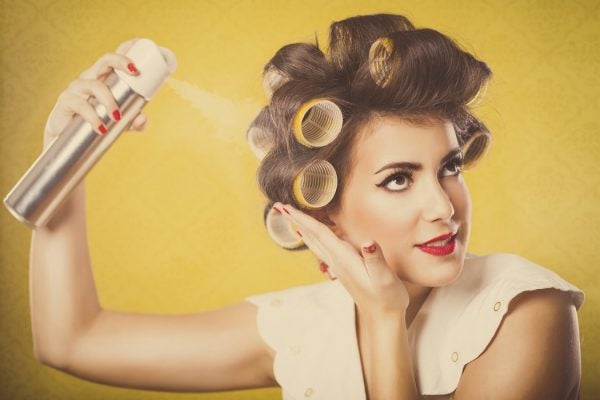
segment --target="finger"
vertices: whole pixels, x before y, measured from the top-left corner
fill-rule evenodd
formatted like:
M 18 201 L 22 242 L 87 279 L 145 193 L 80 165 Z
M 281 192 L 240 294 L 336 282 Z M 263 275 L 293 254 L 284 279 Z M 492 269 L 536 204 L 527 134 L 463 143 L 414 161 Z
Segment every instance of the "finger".
M 89 122 L 100 135 L 106 134 L 107 130 L 106 126 L 103 123 L 93 106 L 88 101 L 70 92 L 66 91 L 61 95 L 60 100 L 64 105 L 65 114 L 72 115 L 77 114 L 81 116 L 85 121 Z
M 331 280 L 334 280 L 338 278 L 330 271 L 329 267 L 324 261 L 320 260 L 319 263 L 319 270 Z
M 362 280 L 366 278 L 362 259 L 358 250 L 349 243 L 340 239 L 337 235 L 333 233 L 329 227 L 319 221 L 287 204 L 283 205 L 277 201 L 276 206 L 283 209 L 287 218 L 291 220 L 300 227 L 300 231 L 306 244 L 313 243 L 313 247 L 321 249 L 323 256 L 316 254 L 322 259 L 328 263 L 334 273 L 338 276 L 345 274 L 350 274 L 356 280 Z
M 87 99 L 90 95 L 96 98 L 105 109 L 106 111 L 115 122 L 121 119 L 120 109 L 116 102 L 112 93 L 108 87 L 102 82 L 98 80 L 82 79 L 77 79 L 71 83 L 67 89 L 82 98 Z
M 139 131 L 143 131 L 146 127 L 148 121 L 146 115 L 142 113 L 139 113 L 132 121 L 128 127 L 127 126 L 127 130 Z
M 124 55 L 115 53 L 108 53 L 103 56 L 91 67 L 80 75 L 80 78 L 85 79 L 96 79 L 101 77 L 116 69 L 121 70 L 132 75 L 137 75 L 139 72 L 132 59 Z
M 374 241 L 369 241 L 361 245 L 361 249 L 364 262 L 365 268 L 372 282 L 373 282 L 379 285 L 383 285 L 387 283 L 391 283 L 395 281 L 395 277 L 392 271 L 389 267 L 384 257 L 381 247 Z

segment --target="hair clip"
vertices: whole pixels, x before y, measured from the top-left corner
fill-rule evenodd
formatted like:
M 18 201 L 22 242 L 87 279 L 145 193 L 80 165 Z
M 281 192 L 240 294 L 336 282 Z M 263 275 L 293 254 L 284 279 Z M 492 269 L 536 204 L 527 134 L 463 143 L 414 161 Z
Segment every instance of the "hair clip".
M 303 145 L 309 147 L 322 147 L 332 142 L 339 134 L 342 128 L 343 122 L 343 115 L 341 109 L 332 101 L 325 99 L 314 99 L 305 103 L 299 108 L 294 117 L 293 124 L 293 130 L 295 138 Z
M 393 43 L 391 39 L 387 37 L 381 37 L 372 44 L 369 51 L 369 69 L 371 76 L 377 85 L 384 88 L 389 82 L 391 78 L 391 69 L 388 62 L 391 56 L 393 49 Z
M 295 200 L 302 206 L 308 208 L 319 208 L 324 206 L 332 200 L 335 194 L 337 187 L 337 175 L 333 165 L 324 160 L 316 160 L 311 163 L 302 170 L 296 177 L 293 183 L 293 192 Z

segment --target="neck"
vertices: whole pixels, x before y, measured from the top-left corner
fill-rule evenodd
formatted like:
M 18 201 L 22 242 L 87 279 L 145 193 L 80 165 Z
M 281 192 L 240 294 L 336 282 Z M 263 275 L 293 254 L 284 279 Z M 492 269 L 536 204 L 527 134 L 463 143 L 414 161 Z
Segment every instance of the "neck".
M 418 285 L 408 282 L 404 281 L 404 284 L 407 290 L 409 297 L 409 304 L 406 311 L 406 324 L 407 328 L 409 327 L 418 312 L 430 293 L 432 288 Z

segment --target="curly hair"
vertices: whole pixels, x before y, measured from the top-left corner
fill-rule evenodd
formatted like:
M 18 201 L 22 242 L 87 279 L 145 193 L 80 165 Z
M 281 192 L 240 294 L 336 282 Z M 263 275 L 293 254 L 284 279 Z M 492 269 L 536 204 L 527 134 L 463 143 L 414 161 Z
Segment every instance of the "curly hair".
M 471 106 L 491 77 L 491 70 L 487 65 L 459 47 L 452 39 L 433 29 L 416 29 L 405 16 L 386 14 L 351 17 L 331 24 L 327 55 L 320 49 L 318 43 L 293 43 L 280 48 L 263 69 L 263 84 L 270 100 L 252 123 L 249 130 L 255 130 L 254 141 L 260 141 L 263 150 L 257 176 L 260 189 L 267 199 L 264 217 L 276 201 L 290 204 L 321 220 L 330 212 L 337 210 L 352 163 L 354 146 L 363 128 L 374 116 L 397 115 L 411 123 L 423 125 L 436 121 L 450 121 L 455 129 L 460 146 L 470 143 L 464 155 L 465 168 L 472 167 L 488 147 L 491 137 L 487 128 L 471 112 Z M 339 107 L 343 116 L 342 129 L 332 142 L 320 147 L 311 147 L 300 144 L 293 132 L 293 120 L 303 104 L 314 99 L 327 99 Z M 308 209 L 294 196 L 293 181 L 303 169 L 316 160 L 327 160 L 335 169 L 338 179 L 337 188 L 332 200 L 323 207 Z

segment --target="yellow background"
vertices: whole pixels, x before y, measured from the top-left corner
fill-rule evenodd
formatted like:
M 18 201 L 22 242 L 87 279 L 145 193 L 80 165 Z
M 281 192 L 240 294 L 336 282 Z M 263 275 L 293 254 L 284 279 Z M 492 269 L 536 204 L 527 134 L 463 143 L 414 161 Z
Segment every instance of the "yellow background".
M 146 133 L 125 133 L 87 177 L 89 245 L 102 306 L 127 311 L 176 313 L 195 312 L 241 301 L 247 295 L 323 280 L 311 253 L 290 253 L 275 246 L 262 226 L 263 199 L 255 183 L 256 160 L 245 144 L 245 128 L 265 100 L 259 77 L 263 64 L 285 43 L 312 40 L 316 33 L 324 46 L 330 22 L 360 13 L 389 12 L 405 14 L 419 27 L 432 27 L 450 35 L 491 66 L 495 75 L 486 100 L 478 113 L 491 128 L 495 141 L 485 161 L 465 175 L 473 194 L 474 210 L 470 251 L 479 254 L 499 251 L 516 252 L 556 272 L 585 291 L 587 299 L 579 313 L 583 356 L 582 399 L 591 399 L 600 392 L 600 356 L 600 320 L 597 314 L 600 298 L 597 249 L 600 238 L 600 144 L 598 110 L 600 51 L 600 4 L 596 1 L 298 1 L 294 2 L 228 1 L 1 1 L 0 15 L 0 193 L 3 198 L 41 152 L 43 125 L 60 92 L 97 58 L 131 37 L 148 37 L 176 52 L 180 66 L 172 77 L 241 106 L 238 115 L 209 117 L 170 86 L 163 87 L 146 109 L 150 121 Z M 37 363 L 33 357 L 28 296 L 28 255 L 31 232 L 2 208 L 0 216 L 0 391 L 6 399 L 280 399 L 280 390 L 272 389 L 216 394 L 175 394 L 108 387 L 75 378 Z

